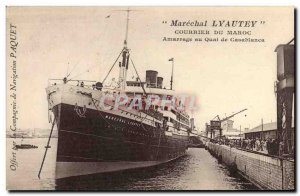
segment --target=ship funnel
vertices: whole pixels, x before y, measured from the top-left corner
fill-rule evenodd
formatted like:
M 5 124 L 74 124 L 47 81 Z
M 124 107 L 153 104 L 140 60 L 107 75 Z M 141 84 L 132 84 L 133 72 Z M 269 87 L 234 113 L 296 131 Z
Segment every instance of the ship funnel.
M 163 84 L 163 77 L 157 77 L 157 88 L 162 88 Z
M 153 70 L 147 70 L 146 73 L 146 82 L 148 87 L 152 87 L 156 88 L 157 86 L 157 78 L 158 72 Z

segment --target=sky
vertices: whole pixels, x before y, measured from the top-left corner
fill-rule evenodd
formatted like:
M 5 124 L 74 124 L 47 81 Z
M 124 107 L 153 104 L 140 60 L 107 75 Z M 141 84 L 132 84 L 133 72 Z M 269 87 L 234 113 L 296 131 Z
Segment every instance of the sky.
M 169 87 L 169 82 L 171 75 L 171 63 L 168 59 L 175 58 L 174 79 L 174 89 L 179 93 L 190 93 L 196 95 L 199 103 L 199 110 L 193 113 L 198 129 L 203 129 L 206 122 L 218 115 L 222 118 L 247 107 L 247 111 L 234 117 L 234 127 L 252 128 L 260 124 L 262 119 L 266 122 L 276 121 L 276 96 L 274 92 L 274 83 L 276 79 L 276 73 L 277 59 L 275 49 L 279 44 L 287 44 L 294 36 L 294 13 L 292 7 L 262 7 L 258 8 L 244 7 L 227 8 L 221 7 L 135 7 L 130 16 L 128 36 L 128 45 L 130 49 L 132 58 L 142 79 L 145 78 L 145 71 L 150 69 L 159 71 L 158 75 L 164 77 L 164 86 Z M 49 78 L 63 78 L 71 71 L 71 78 L 102 81 L 116 58 L 122 49 L 126 25 L 126 13 L 118 10 L 128 9 L 123 7 L 25 7 L 9 7 L 7 11 L 7 28 L 11 22 L 17 26 L 17 38 L 19 44 L 17 50 L 17 69 L 18 77 L 17 84 L 18 128 L 51 128 L 48 122 L 46 89 Z M 162 42 L 163 37 L 216 37 L 212 35 L 174 35 L 174 29 L 190 29 L 215 30 L 211 27 L 170 27 L 170 20 L 194 21 L 231 20 L 250 20 L 265 21 L 265 24 L 252 28 L 252 36 L 235 36 L 239 38 L 263 38 L 266 42 L 260 43 L 180 42 Z M 118 78 L 118 69 L 117 65 L 109 78 Z M 128 80 L 135 76 L 133 68 L 129 66 Z M 8 78 L 11 73 L 7 64 Z M 10 114 L 7 121 L 10 122 Z M 167 24 L 162 23 L 167 20 Z

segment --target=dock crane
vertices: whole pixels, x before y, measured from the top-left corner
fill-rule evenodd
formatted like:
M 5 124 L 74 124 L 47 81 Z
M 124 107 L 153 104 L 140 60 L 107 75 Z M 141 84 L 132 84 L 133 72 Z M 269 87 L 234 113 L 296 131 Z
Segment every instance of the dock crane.
M 229 116 L 222 119 L 220 119 L 219 115 L 215 116 L 210 122 L 210 125 L 206 124 L 207 133 L 210 132 L 211 134 L 211 139 L 213 135 L 213 130 L 219 130 L 220 132 L 220 137 L 222 136 L 222 132 L 221 123 L 234 117 L 234 116 L 247 110 L 247 108 L 244 109 L 239 111 Z

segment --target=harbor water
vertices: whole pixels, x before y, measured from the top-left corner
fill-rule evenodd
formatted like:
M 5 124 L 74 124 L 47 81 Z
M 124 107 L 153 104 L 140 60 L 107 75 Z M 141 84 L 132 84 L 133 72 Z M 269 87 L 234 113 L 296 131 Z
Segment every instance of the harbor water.
M 57 139 L 53 138 L 50 143 L 51 147 L 48 152 L 41 175 L 41 179 L 38 178 L 38 174 L 47 142 L 47 138 L 19 139 L 7 138 L 7 189 L 12 190 L 252 190 L 258 188 L 239 176 L 232 176 L 227 168 L 221 164 L 203 148 L 189 148 L 186 155 L 174 161 L 154 167 L 128 171 L 124 172 L 117 172 L 106 174 L 91 175 L 83 178 L 72 178 L 60 181 L 55 181 L 55 162 Z M 36 149 L 19 149 L 16 153 L 17 168 L 13 172 L 10 167 L 12 154 L 13 140 L 17 143 L 30 144 L 38 146 Z

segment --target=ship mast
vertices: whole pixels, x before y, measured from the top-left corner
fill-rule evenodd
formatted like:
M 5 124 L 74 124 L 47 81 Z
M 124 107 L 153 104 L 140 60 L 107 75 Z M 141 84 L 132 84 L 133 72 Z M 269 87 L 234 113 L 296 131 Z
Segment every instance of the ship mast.
M 127 73 L 129 61 L 129 50 L 127 46 L 128 35 L 129 21 L 129 13 L 131 10 L 130 11 L 129 8 L 125 11 L 127 12 L 126 25 L 125 37 L 123 50 L 122 55 L 122 62 L 119 62 L 120 71 L 119 74 L 119 82 L 120 88 L 121 90 L 125 90 L 126 84 Z
M 174 72 L 173 74 L 174 70 L 174 58 L 170 58 L 172 59 L 169 59 L 169 61 L 172 61 L 172 70 L 171 75 L 170 86 L 170 90 L 173 90 L 173 76 Z
M 127 44 L 128 34 L 129 20 L 129 12 L 130 12 L 129 8 L 125 11 L 127 12 L 126 27 L 125 37 L 124 44 L 124 48 L 127 48 Z

